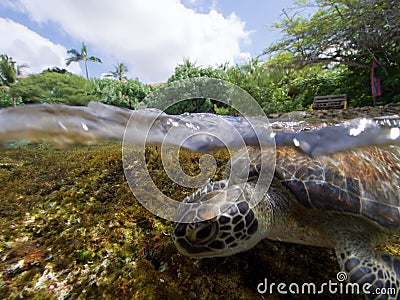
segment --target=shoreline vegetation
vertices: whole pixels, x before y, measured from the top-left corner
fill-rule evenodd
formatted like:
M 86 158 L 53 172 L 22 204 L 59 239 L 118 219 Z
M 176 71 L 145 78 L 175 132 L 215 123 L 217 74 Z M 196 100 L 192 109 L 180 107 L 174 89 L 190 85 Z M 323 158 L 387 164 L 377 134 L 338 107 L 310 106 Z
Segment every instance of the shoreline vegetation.
M 176 65 L 175 69 L 165 83 L 170 83 L 184 79 L 206 77 L 224 80 L 240 87 L 246 91 L 255 99 L 266 114 L 283 113 L 308 109 L 316 96 L 347 94 L 349 107 L 377 106 L 392 103 L 400 103 L 400 58 L 398 32 L 400 16 L 400 3 L 391 0 L 363 1 L 345 1 L 308 0 L 298 2 L 291 7 L 283 11 L 281 18 L 277 23 L 269 26 L 281 31 L 280 39 L 265 48 L 261 54 L 245 63 L 234 65 L 228 62 L 213 66 L 201 66 L 187 58 Z M 29 67 L 14 60 L 5 53 L 0 55 L 0 107 L 12 106 L 29 103 L 60 103 L 72 105 L 85 105 L 90 101 L 98 101 L 122 107 L 137 109 L 147 95 L 153 90 L 157 89 L 162 83 L 146 84 L 135 78 L 128 78 L 129 67 L 120 61 L 102 78 L 89 78 L 89 63 L 102 63 L 101 58 L 89 54 L 89 50 L 84 40 L 80 49 L 69 49 L 66 64 L 83 63 L 85 67 L 86 78 L 69 73 L 64 67 L 51 67 L 38 74 L 28 74 Z M 218 114 L 234 114 L 233 110 L 213 99 L 199 99 L 195 101 L 182 103 L 170 109 L 169 113 L 178 114 L 186 112 L 214 112 Z

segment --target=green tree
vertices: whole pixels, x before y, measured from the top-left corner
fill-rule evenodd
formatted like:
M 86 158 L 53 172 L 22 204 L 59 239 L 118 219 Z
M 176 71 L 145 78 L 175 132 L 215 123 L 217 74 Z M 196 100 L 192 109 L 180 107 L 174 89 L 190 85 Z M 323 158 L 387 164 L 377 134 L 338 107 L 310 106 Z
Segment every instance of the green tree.
M 317 12 L 308 18 L 298 14 L 296 9 L 291 16 L 285 12 L 285 18 L 276 26 L 284 32 L 284 38 L 264 50 L 264 54 L 280 52 L 288 52 L 292 54 L 298 64 L 318 63 L 323 62 L 327 63 L 334 62 L 369 69 L 372 59 L 398 64 L 400 60 L 400 54 L 398 50 L 400 46 L 399 32 L 400 28 L 400 2 L 393 0 L 360 0 L 356 1 L 352 0 L 333 1 L 329 0 L 310 0 L 301 2 L 298 9 L 303 9 L 311 6 L 317 8 Z
M 126 81 L 119 81 L 107 78 L 99 79 L 96 78 L 92 80 L 93 84 L 93 92 L 99 100 L 98 101 L 108 104 L 111 104 L 116 106 L 129 108 L 132 109 L 136 109 L 138 105 L 143 99 L 149 95 L 151 91 L 150 86 L 142 83 L 137 79 L 130 79 Z
M 88 62 L 97 62 L 102 63 L 101 59 L 97 57 L 93 56 L 89 56 L 87 51 L 87 47 L 85 42 L 83 42 L 82 45 L 81 51 L 79 52 L 75 49 L 71 49 L 67 51 L 68 54 L 72 54 L 72 56 L 66 59 L 66 66 L 69 66 L 72 62 L 76 62 L 83 61 L 85 66 L 86 77 L 89 81 Z
M 127 80 L 127 76 L 125 75 L 128 71 L 128 67 L 123 63 L 119 63 L 114 66 L 114 71 L 110 71 L 108 72 L 110 73 L 105 76 L 108 77 L 114 78 L 122 82 L 122 81 Z
M 17 98 L 13 96 L 10 90 L 16 83 L 18 79 L 22 74 L 22 69 L 27 68 L 27 65 L 17 65 L 15 61 L 10 57 L 6 54 L 2 54 L 0 57 L 0 85 L 2 92 L 2 106 L 7 106 L 7 99 L 11 98 L 12 106 L 16 106 L 17 102 Z
M 12 88 L 12 94 L 16 97 L 22 99 L 23 103 L 58 103 L 72 105 L 85 105 L 92 100 L 98 100 L 93 93 L 93 83 L 84 78 L 70 73 L 60 73 L 46 70 L 39 74 L 32 74 L 29 76 L 18 81 Z
M 63 74 L 72 73 L 67 70 L 63 68 L 55 67 L 51 67 L 53 68 L 49 68 L 42 72 L 53 72 Z
M 239 86 L 250 94 L 260 105 L 266 113 L 286 112 L 303 108 L 301 104 L 297 99 L 291 95 L 292 88 L 291 84 L 294 76 L 294 71 L 290 69 L 276 66 L 272 67 L 265 62 L 263 62 L 258 59 L 254 59 L 243 65 L 237 65 L 227 70 L 227 80 Z
M 184 59 L 183 63 L 179 64 L 175 67 L 175 71 L 173 75 L 168 79 L 168 83 L 172 83 L 178 81 L 192 78 L 205 77 L 225 80 L 226 78 L 225 67 L 223 66 L 220 68 L 205 67 L 197 66 L 195 62 L 192 62 L 188 59 Z M 187 112 L 193 113 L 204 112 L 215 112 L 219 110 L 220 112 L 224 111 L 220 107 L 225 108 L 225 106 L 218 101 L 213 100 L 209 99 L 189 99 L 175 104 L 166 110 L 167 113 L 172 114 L 179 114 Z
M 191 62 L 190 59 L 183 59 L 183 63 L 179 64 L 175 67 L 175 71 L 173 75 L 168 79 L 168 83 L 180 80 L 198 77 L 204 77 L 220 79 L 225 79 L 225 69 L 224 71 L 225 66 L 221 66 L 221 68 L 216 68 L 208 67 L 206 68 L 196 65 L 196 62 Z
M 10 86 L 16 82 L 17 78 L 17 73 L 16 62 L 12 60 L 12 58 L 5 54 L 0 55 L 0 73 L 1 85 L 4 86 Z
M 383 79 L 384 91 L 387 97 L 383 101 L 390 101 L 400 93 L 400 77 L 397 69 L 400 64 L 400 2 L 393 0 L 342 0 L 338 1 L 324 0 L 309 0 L 300 2 L 297 8 L 289 13 L 285 11 L 285 16 L 281 22 L 276 25 L 284 34 L 282 39 L 265 49 L 264 55 L 289 54 L 293 58 L 286 62 L 288 67 L 303 67 L 310 64 L 337 65 L 347 66 L 351 74 L 356 74 L 355 69 L 361 69 L 358 73 L 370 77 L 371 63 L 375 61 L 378 65 L 376 73 Z M 317 10 L 310 17 L 299 14 L 300 9 L 309 11 L 310 6 Z

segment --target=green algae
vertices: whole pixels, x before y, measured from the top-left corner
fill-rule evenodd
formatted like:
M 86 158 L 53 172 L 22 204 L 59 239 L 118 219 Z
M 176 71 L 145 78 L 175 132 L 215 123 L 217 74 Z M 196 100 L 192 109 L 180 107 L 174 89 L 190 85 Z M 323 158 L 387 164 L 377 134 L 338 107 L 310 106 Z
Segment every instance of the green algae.
M 35 144 L 3 149 L 0 161 L 0 272 L 0 298 L 59 299 L 217 299 L 286 299 L 288 295 L 259 295 L 256 286 L 267 278 L 270 283 L 310 282 L 321 284 L 330 280 L 335 281 L 338 268 L 333 250 L 275 242 L 265 240 L 249 251 L 231 257 L 197 260 L 186 257 L 178 253 L 169 236 L 174 224 L 156 217 L 141 206 L 132 194 L 124 177 L 121 155 L 121 144 L 112 144 L 58 149 L 46 144 Z M 151 175 L 157 186 L 167 195 L 175 199 L 181 199 L 194 190 L 179 187 L 164 173 L 158 148 L 148 148 L 145 153 Z M 183 152 L 180 157 L 183 168 L 190 175 L 198 174 L 198 156 Z M 215 178 L 221 178 L 228 158 L 226 150 L 215 154 L 218 168 Z M 395 237 L 380 248 L 398 255 L 400 251 L 399 238 Z M 336 299 L 338 295 L 321 294 L 320 299 Z M 307 299 L 307 295 L 290 295 L 294 299 Z M 358 297 L 343 294 L 342 299 L 354 299 Z

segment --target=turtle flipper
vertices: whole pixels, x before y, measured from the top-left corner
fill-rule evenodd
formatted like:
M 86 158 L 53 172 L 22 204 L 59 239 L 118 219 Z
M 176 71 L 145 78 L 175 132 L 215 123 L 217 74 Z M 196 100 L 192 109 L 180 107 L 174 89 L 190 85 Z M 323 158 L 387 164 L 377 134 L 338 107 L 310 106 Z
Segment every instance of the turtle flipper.
M 364 248 L 359 244 L 355 247 L 356 244 L 353 240 L 353 243 L 348 243 L 346 247 L 337 247 L 336 250 L 337 258 L 342 272 L 347 273 L 347 280 L 353 284 L 357 283 L 360 293 L 364 292 L 363 287 L 366 291 L 366 299 L 400 299 L 400 258 L 392 256 L 386 253 L 376 253 L 368 244 L 368 248 Z

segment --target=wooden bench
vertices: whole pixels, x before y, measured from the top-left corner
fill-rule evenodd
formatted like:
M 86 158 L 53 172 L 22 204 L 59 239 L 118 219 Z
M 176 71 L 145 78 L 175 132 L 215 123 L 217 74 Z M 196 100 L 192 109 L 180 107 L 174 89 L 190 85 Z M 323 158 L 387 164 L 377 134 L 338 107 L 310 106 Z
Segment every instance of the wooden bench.
M 318 96 L 314 97 L 314 100 L 312 105 L 312 109 L 316 110 L 323 109 L 346 109 L 347 107 L 347 95 L 345 94 L 337 94 L 339 95 L 334 95 Z

